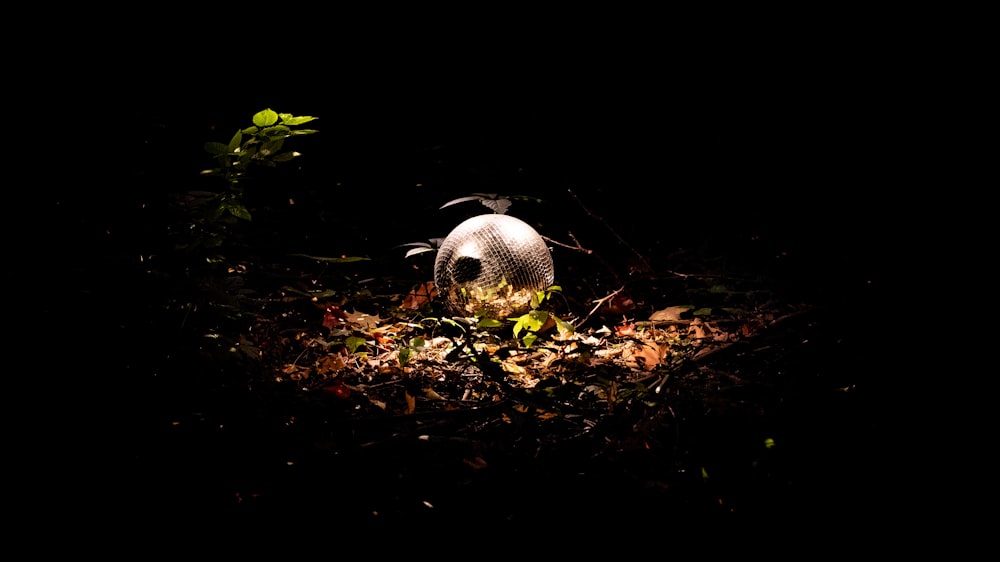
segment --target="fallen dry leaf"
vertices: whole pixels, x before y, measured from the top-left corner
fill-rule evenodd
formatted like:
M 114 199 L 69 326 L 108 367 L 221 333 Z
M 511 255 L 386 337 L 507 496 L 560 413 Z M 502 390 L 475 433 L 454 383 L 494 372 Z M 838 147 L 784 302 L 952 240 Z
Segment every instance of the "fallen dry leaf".
M 692 307 L 690 306 L 671 306 L 653 313 L 649 318 L 650 321 L 659 322 L 674 322 L 681 321 L 681 315 L 685 312 L 689 311 Z
M 340 353 L 332 353 L 322 357 L 317 361 L 316 366 L 317 371 L 320 375 L 340 371 L 346 367 L 346 363 Z
M 660 364 L 667 351 L 667 347 L 665 344 L 661 345 L 651 341 L 635 344 L 626 349 L 623 355 L 627 365 L 633 368 L 641 368 L 647 370 L 651 370 Z
M 615 334 L 620 337 L 630 337 L 635 336 L 635 323 L 627 323 L 615 327 Z
M 419 310 L 432 301 L 437 295 L 436 287 L 433 282 L 429 281 L 414 287 L 404 298 L 400 306 L 401 309 L 408 310 Z
M 371 330 L 377 327 L 381 319 L 377 314 L 373 316 L 365 313 L 358 313 L 355 308 L 354 312 L 346 314 L 346 321 L 359 327 L 365 330 Z
M 522 366 L 518 365 L 512 360 L 509 359 L 501 362 L 502 367 L 505 372 L 513 374 L 518 374 L 523 375 L 527 373 L 526 369 Z
M 346 314 L 337 306 L 328 306 L 325 312 L 322 324 L 326 329 L 332 329 L 341 326 L 346 320 Z

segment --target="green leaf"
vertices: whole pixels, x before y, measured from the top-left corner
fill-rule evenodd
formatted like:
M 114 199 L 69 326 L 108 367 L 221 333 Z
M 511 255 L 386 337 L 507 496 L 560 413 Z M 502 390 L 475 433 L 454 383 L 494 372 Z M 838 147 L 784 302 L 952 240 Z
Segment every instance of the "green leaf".
M 533 343 L 537 340 L 537 335 L 529 332 L 522 340 L 526 347 L 531 347 Z
M 226 154 L 230 152 L 229 148 L 226 144 L 219 142 L 213 142 L 215 141 L 205 143 L 204 148 L 207 152 L 213 155 L 218 156 Z
M 538 291 L 533 293 L 531 298 L 530 305 L 531 308 L 536 309 L 540 307 L 542 303 L 545 299 L 546 293 L 543 291 Z
M 525 315 L 517 319 L 515 324 L 512 330 L 514 338 L 518 338 L 520 332 L 525 329 Z
M 283 125 L 277 125 L 265 128 L 261 132 L 261 134 L 268 138 L 285 137 L 289 135 L 291 131 L 287 126 Z
M 575 328 L 573 325 L 558 317 L 553 315 L 552 317 L 560 333 L 565 334 L 571 334 L 575 332 Z
M 236 152 L 240 148 L 242 141 L 243 134 L 242 131 L 237 131 L 231 139 L 228 146 L 228 153 Z
M 547 311 L 539 310 L 535 309 L 517 318 L 513 330 L 513 334 L 516 339 L 522 330 L 526 330 L 530 332 L 536 332 L 542 328 L 550 316 Z
M 250 211 L 243 204 L 232 201 L 224 201 L 221 205 L 226 211 L 235 217 L 249 221 L 252 220 Z
M 279 117 L 278 113 L 270 109 L 266 109 L 259 112 L 253 116 L 253 124 L 259 127 L 268 127 L 273 125 L 278 122 Z
M 277 137 L 269 140 L 261 145 L 260 151 L 263 156 L 266 156 L 274 154 L 278 152 L 282 149 L 284 143 L 285 137 Z
M 250 162 L 254 156 L 257 152 L 256 147 L 251 147 L 247 150 L 241 151 L 238 158 L 238 164 L 245 168 Z
M 549 318 L 549 314 L 547 311 L 539 310 L 532 310 L 526 314 L 527 320 L 525 324 L 528 329 L 532 331 L 537 331 L 541 329 Z
M 300 153 L 293 151 L 287 151 L 289 152 L 280 153 L 272 157 L 272 161 L 277 162 L 286 162 L 291 160 L 300 155 Z
M 498 320 L 489 318 L 482 318 L 477 324 L 477 328 L 494 328 L 499 327 L 504 324 Z
M 357 349 L 366 344 L 365 339 L 360 337 L 355 336 L 351 336 L 346 339 L 345 344 L 350 354 L 351 353 L 355 353 Z
M 293 116 L 287 113 L 283 113 L 279 115 L 283 123 L 289 126 L 295 126 L 303 124 L 318 119 L 318 117 L 310 116 Z
M 399 350 L 398 356 L 398 360 L 400 367 L 405 367 L 408 362 L 413 354 L 413 350 L 409 348 L 403 348 Z
M 713 309 L 709 308 L 700 308 L 691 313 L 693 314 L 691 315 L 698 316 L 707 316 L 711 315 Z

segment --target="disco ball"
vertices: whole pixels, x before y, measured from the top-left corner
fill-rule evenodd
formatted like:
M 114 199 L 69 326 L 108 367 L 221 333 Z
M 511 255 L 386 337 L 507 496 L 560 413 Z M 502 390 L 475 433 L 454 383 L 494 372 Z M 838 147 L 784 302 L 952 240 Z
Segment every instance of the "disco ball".
M 551 254 L 543 239 L 531 226 L 519 219 L 504 214 L 484 214 L 467 219 L 452 230 L 439 247 L 434 268 L 434 278 L 438 293 L 443 297 L 454 314 L 502 319 L 530 310 L 532 295 L 549 287 L 554 283 L 554 270 Z

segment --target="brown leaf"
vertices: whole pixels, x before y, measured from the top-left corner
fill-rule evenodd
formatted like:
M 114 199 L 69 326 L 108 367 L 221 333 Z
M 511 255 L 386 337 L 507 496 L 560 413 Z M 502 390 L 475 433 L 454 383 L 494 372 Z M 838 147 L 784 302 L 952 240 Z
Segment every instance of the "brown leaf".
M 346 363 L 340 353 L 331 353 L 320 358 L 317 362 L 316 366 L 318 374 L 327 374 L 342 370 L 346 367 Z
M 345 316 L 346 321 L 359 327 L 364 330 L 370 330 L 376 328 L 381 320 L 381 318 L 377 315 L 372 316 L 365 313 L 360 313 L 355 310 L 351 313 L 347 313 Z
M 428 281 L 413 288 L 404 298 L 400 308 L 407 310 L 419 310 L 429 303 L 437 296 L 436 288 L 433 282 Z
M 654 344 L 644 343 L 633 352 L 634 357 L 640 362 L 645 370 L 651 370 L 659 364 L 662 357 L 660 349 Z
M 687 306 L 671 306 L 653 313 L 649 318 L 650 321 L 659 322 L 674 322 L 681 321 L 681 315 L 691 309 L 693 307 Z
M 696 323 L 691 325 L 688 329 L 688 334 L 695 339 L 703 339 L 707 337 L 707 333 L 703 324 Z
M 650 338 L 643 341 L 630 341 L 622 351 L 622 358 L 630 368 L 641 368 L 646 370 L 650 370 L 661 364 L 669 349 L 669 344 L 665 343 L 658 343 L 654 340 Z

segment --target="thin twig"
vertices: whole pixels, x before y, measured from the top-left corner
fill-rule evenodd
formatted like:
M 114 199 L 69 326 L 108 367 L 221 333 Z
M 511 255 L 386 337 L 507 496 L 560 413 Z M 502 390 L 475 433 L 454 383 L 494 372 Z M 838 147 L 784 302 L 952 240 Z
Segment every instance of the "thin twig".
M 556 245 L 572 250 L 578 251 L 585 254 L 591 254 L 594 252 L 592 250 L 584 248 L 580 245 L 579 241 L 575 238 L 571 232 L 568 232 L 569 236 L 576 242 L 576 246 L 572 246 L 555 240 L 550 238 L 543 235 L 542 238 L 547 241 Z
M 632 252 L 639 260 L 643 265 L 646 271 L 652 271 L 652 268 L 646 259 L 633 247 L 624 240 L 601 216 L 597 215 L 590 211 L 573 191 L 574 190 L 568 188 L 567 190 L 569 193 L 580 206 L 586 214 L 602 223 L 607 229 L 618 241 Z
M 616 290 L 604 297 L 596 300 L 596 305 L 579 323 L 575 328 L 579 328 L 581 326 L 606 302 L 614 298 L 615 296 L 623 291 L 625 287 L 623 286 L 617 290 Z

